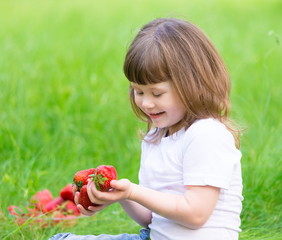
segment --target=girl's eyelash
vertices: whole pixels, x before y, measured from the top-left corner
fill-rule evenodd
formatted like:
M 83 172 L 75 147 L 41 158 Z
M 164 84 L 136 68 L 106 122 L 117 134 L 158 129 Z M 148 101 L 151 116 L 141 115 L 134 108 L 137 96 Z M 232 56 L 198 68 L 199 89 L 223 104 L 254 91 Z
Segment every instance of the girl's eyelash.
M 155 97 L 160 97 L 163 93 L 153 93 L 151 94 Z M 134 92 L 138 95 L 140 95 L 145 94 L 141 91 L 134 90 Z

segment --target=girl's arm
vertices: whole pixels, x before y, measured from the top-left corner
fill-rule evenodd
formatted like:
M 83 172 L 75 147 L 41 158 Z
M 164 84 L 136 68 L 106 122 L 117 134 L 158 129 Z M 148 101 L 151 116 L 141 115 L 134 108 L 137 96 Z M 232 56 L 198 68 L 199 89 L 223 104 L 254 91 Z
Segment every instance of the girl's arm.
M 125 200 L 120 200 L 119 202 L 128 215 L 136 222 L 140 225 L 146 228 L 148 227 L 148 226 L 151 222 L 152 216 L 152 212 L 148 209 L 144 207 L 136 202 L 129 200 L 123 199 Z
M 196 229 L 200 227 L 207 221 L 215 207 L 219 196 L 219 188 L 208 186 L 186 186 L 187 190 L 184 195 L 177 195 L 160 192 L 137 185 L 133 184 L 132 191 L 129 197 L 131 199 L 146 207 L 152 211 L 166 218 L 174 221 L 191 229 Z
M 115 201 L 119 201 L 122 205 L 125 204 L 125 209 L 133 219 L 140 223 L 147 223 L 148 219 L 142 215 L 140 215 L 142 211 L 146 211 L 144 215 L 148 217 L 150 211 L 158 214 L 173 221 L 192 229 L 196 229 L 202 226 L 209 218 L 218 200 L 220 188 L 208 186 L 186 186 L 186 192 L 182 195 L 177 195 L 155 191 L 130 182 L 129 180 L 125 179 L 113 180 L 110 185 L 115 189 L 111 192 L 99 192 L 91 182 L 88 186 L 89 190 L 88 193 L 92 202 L 99 204 L 106 204 Z M 137 205 L 137 203 L 143 206 L 143 208 Z M 129 200 L 133 201 L 132 206 Z M 138 215 L 142 220 L 138 219 Z

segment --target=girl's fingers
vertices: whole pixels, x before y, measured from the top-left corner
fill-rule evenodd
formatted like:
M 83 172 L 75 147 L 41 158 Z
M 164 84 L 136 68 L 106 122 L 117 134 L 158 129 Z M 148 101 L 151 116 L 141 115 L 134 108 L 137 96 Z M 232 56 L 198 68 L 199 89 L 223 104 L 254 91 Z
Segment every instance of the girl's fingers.
M 85 209 L 82 205 L 78 204 L 77 207 L 80 212 L 84 215 L 88 216 L 92 216 L 95 212 L 88 210 Z
M 111 195 L 107 192 L 102 192 L 97 190 L 94 182 L 89 182 L 87 186 L 87 191 L 89 198 L 91 202 L 96 204 L 103 205 L 109 204 L 113 202 Z
M 80 192 L 76 191 L 74 195 L 74 201 L 77 206 L 78 210 L 84 215 L 91 216 L 97 212 L 101 210 L 105 207 L 105 205 L 95 206 L 91 206 L 87 209 L 85 209 L 80 203 L 79 205 Z M 91 186 L 91 183 L 88 183 L 89 187 L 88 186 L 86 187 L 90 189 L 89 190 L 87 189 L 89 191 L 88 193 L 89 199 L 90 197 L 91 202 L 98 204 L 96 199 L 92 193 L 91 189 L 93 189 L 93 186 Z M 97 191 L 94 185 L 94 192 Z
M 101 205 L 97 206 L 91 206 L 87 209 L 93 212 L 97 212 L 101 210 L 107 206 L 108 205 Z
M 117 190 L 122 191 L 126 191 L 130 186 L 131 182 L 127 179 L 122 179 L 118 180 L 112 180 L 110 183 L 111 187 Z
M 88 182 L 87 186 L 87 190 L 88 196 L 91 202 L 94 203 L 99 204 L 95 196 L 96 195 L 96 191 L 97 191 L 94 183 L 92 182 Z
M 74 196 L 77 190 L 77 187 L 74 183 L 72 186 L 72 192 Z
M 109 198 L 108 200 L 107 194 L 106 192 L 102 192 L 97 190 L 94 182 L 89 182 L 87 186 L 87 191 L 89 198 L 91 201 L 93 203 L 101 205 L 108 204 L 108 203 L 110 200 Z
M 80 194 L 77 190 L 77 192 L 75 192 L 74 197 L 74 201 L 77 206 L 79 203 L 79 198 Z

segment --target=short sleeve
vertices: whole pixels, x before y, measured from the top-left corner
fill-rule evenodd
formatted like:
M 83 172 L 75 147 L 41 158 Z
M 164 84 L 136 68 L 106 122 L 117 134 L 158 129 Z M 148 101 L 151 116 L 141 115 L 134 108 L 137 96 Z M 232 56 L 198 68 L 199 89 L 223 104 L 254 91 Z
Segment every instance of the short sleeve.
M 148 143 L 146 143 L 143 139 L 141 146 L 141 157 L 139 173 L 138 172 L 139 185 L 146 187 L 148 187 L 147 180 L 147 174 L 144 167 L 144 160 L 146 157 L 146 155 L 147 151 L 146 151 L 148 147 Z
M 228 189 L 232 179 L 232 175 L 236 165 L 240 161 L 241 155 L 239 150 L 235 147 L 233 135 L 220 123 L 216 124 L 212 123 L 211 126 L 207 126 L 202 129 L 196 127 L 189 132 L 185 141 L 186 144 L 183 159 L 183 177 L 185 185 L 198 185 L 203 186 L 208 185 L 221 188 Z

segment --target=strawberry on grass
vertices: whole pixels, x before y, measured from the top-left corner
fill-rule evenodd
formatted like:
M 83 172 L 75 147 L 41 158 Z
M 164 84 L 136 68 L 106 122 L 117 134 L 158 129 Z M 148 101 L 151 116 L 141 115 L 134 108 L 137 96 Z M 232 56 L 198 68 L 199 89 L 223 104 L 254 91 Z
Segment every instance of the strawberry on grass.
M 65 218 L 65 215 L 60 211 L 57 210 L 53 212 L 51 216 L 54 221 L 54 223 L 58 223 Z
M 8 210 L 11 215 L 18 216 L 22 216 L 24 215 L 24 211 L 19 207 L 14 205 L 10 205 L 8 208 Z
M 72 188 L 72 184 L 70 183 L 68 184 L 64 187 L 61 189 L 60 193 L 60 197 L 62 197 L 65 201 L 70 200 L 70 201 L 74 201 L 74 197 Z
M 68 200 L 64 202 L 62 206 L 63 208 L 62 207 L 62 211 L 66 216 L 66 214 L 68 215 L 72 215 L 79 216 L 80 214 L 80 212 L 77 207 L 75 203 L 69 200 Z
M 42 190 L 37 192 L 31 197 L 30 202 L 28 206 L 22 208 L 18 206 L 12 205 L 7 208 L 11 215 L 15 216 L 15 221 L 18 225 L 27 224 L 31 226 L 35 225 L 44 228 L 48 226 L 51 226 L 60 222 L 63 220 L 63 226 L 70 226 L 75 224 L 77 219 L 81 214 L 78 209 L 74 201 L 73 190 L 72 183 L 66 185 L 62 188 L 58 197 L 53 198 L 52 193 L 47 189 Z M 92 170 L 89 174 L 94 171 Z M 92 203 L 89 205 L 93 205 Z
M 64 199 L 63 198 L 59 196 L 60 197 L 58 197 L 53 200 L 49 202 L 44 206 L 43 205 L 42 212 L 45 213 L 46 213 L 54 211 L 58 209 L 59 207 L 60 206 L 61 206 L 64 201 Z
M 19 225 L 21 225 L 29 221 L 30 224 L 39 223 L 40 223 L 40 226 L 43 226 L 43 219 L 39 217 L 42 215 L 42 212 L 35 208 L 23 208 L 23 209 L 19 207 L 14 205 L 10 205 L 7 210 L 11 213 L 10 214 L 15 216 L 15 222 Z M 36 219 L 34 220 L 30 220 L 34 218 Z
M 38 210 L 42 210 L 42 209 L 45 205 L 53 200 L 53 198 L 52 194 L 48 189 L 44 189 L 44 190 L 38 192 L 34 195 L 32 196 L 30 201 L 31 205 L 38 209 Z
M 66 215 L 59 211 L 55 211 L 52 215 L 53 223 L 52 225 L 59 224 L 61 224 L 61 227 L 69 227 L 75 225 L 77 222 L 76 216 L 70 215 Z

